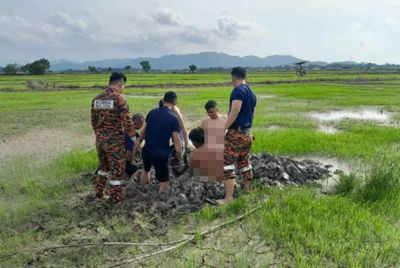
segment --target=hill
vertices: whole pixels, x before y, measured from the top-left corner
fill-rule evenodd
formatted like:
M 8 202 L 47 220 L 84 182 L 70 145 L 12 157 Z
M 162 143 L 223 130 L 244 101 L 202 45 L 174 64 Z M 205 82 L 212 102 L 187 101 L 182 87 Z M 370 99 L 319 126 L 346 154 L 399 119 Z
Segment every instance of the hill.
M 228 68 L 236 66 L 253 67 L 274 67 L 287 65 L 302 60 L 289 55 L 277 55 L 267 56 L 263 58 L 255 56 L 248 56 L 242 57 L 230 55 L 224 53 L 212 52 L 204 52 L 200 53 L 177 55 L 166 55 L 158 58 L 146 57 L 131 59 L 107 59 L 95 61 L 77 62 L 63 60 L 51 62 L 51 70 L 56 71 L 71 70 L 84 70 L 91 66 L 102 68 L 106 68 L 110 67 L 115 68 L 122 68 L 125 66 L 129 65 L 133 68 L 140 68 L 140 62 L 144 60 L 150 61 L 152 69 L 167 70 L 186 69 L 190 64 L 194 64 L 199 68 L 219 68 L 217 67 Z

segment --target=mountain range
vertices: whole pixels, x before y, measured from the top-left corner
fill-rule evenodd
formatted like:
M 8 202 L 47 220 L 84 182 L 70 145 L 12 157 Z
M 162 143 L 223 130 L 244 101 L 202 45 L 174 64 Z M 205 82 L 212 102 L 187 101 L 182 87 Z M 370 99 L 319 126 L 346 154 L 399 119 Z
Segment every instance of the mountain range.
M 123 68 L 128 65 L 133 68 L 141 68 L 140 62 L 146 60 L 150 62 L 152 69 L 165 70 L 175 70 L 186 69 L 189 65 L 193 64 L 200 68 L 230 68 L 235 66 L 252 67 L 272 67 L 289 65 L 303 60 L 289 55 L 275 55 L 263 57 L 249 56 L 242 57 L 230 55 L 224 53 L 212 52 L 202 52 L 200 53 L 178 55 L 166 55 L 158 58 L 148 57 L 143 57 L 130 59 L 126 58 L 118 59 L 107 59 L 95 61 L 75 62 L 67 60 L 51 61 L 51 70 L 55 71 L 74 70 L 84 70 L 88 69 L 88 66 L 94 66 L 97 68 Z

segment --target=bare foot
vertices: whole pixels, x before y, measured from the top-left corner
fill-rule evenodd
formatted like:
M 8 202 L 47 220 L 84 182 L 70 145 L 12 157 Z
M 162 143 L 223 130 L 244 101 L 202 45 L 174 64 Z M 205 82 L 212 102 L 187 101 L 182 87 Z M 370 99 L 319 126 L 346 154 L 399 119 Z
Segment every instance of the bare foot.
M 144 172 L 141 170 L 139 170 L 133 174 L 133 179 L 135 183 L 140 183 L 142 174 Z
M 160 193 L 164 192 L 170 188 L 170 183 L 168 182 L 161 182 L 160 184 L 159 193 Z
M 233 199 L 225 199 L 227 198 L 223 199 L 216 200 L 217 204 L 220 206 L 227 204 L 230 204 L 228 203 L 232 202 Z
M 143 172 L 141 175 L 141 179 L 140 181 L 142 185 L 146 185 L 149 184 L 150 180 L 149 179 L 149 173 Z

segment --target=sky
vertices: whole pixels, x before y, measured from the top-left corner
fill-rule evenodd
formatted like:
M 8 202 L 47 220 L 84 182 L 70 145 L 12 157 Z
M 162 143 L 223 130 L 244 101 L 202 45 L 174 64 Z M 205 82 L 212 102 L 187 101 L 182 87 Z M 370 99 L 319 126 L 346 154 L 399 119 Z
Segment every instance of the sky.
M 331 62 L 352 60 L 360 62 L 391 63 L 400 63 L 400 0 L 236 0 L 148 0 L 144 1 L 131 0 L 0 0 L 0 65 L 14 62 L 22 64 L 44 57 L 52 61 L 63 59 L 82 62 L 81 61 L 118 58 L 155 57 L 170 54 L 182 54 L 209 51 L 223 52 L 239 56 L 254 55 L 262 57 L 270 55 L 292 55 L 306 60 Z

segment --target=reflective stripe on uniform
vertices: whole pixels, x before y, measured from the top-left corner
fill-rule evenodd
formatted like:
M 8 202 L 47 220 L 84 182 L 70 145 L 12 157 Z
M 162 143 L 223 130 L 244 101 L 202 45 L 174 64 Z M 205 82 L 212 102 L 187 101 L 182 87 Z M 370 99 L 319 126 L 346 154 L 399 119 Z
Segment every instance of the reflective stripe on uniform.
M 120 180 L 111 180 L 108 182 L 110 186 L 119 186 L 124 184 L 124 181 Z
M 109 172 L 105 172 L 105 171 L 100 170 L 96 173 L 100 176 L 109 176 Z
M 252 170 L 252 168 L 253 168 L 251 164 L 249 164 L 249 165 L 245 167 L 240 170 L 242 173 Z
M 224 171 L 230 171 L 235 170 L 235 165 L 226 165 L 228 166 L 224 166 Z

